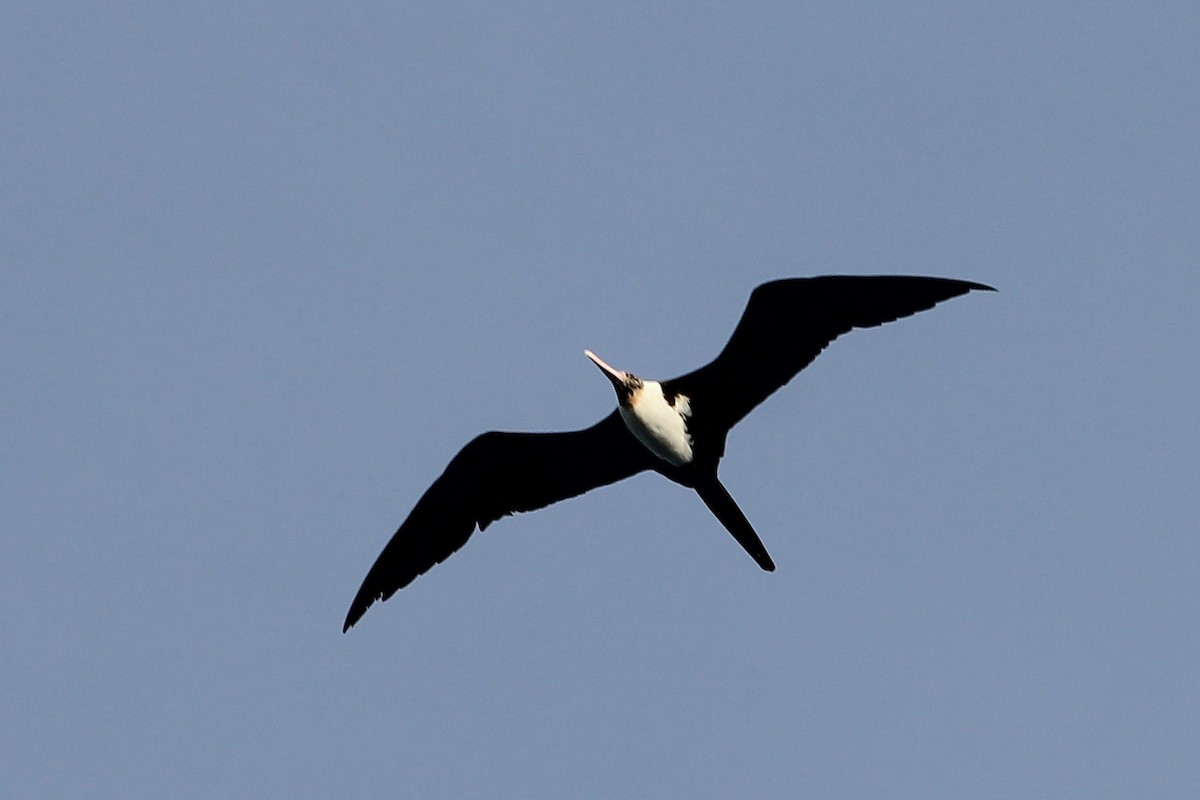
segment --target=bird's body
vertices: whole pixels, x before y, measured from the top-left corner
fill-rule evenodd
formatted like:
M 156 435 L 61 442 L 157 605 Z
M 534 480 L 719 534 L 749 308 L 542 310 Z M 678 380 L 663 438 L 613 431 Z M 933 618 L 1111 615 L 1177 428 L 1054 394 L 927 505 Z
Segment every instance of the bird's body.
M 373 565 L 352 603 L 343 630 L 349 630 L 376 600 L 384 600 L 460 548 L 477 527 L 480 531 L 502 516 L 536 509 L 650 469 L 696 491 L 707 507 L 765 571 L 775 566 L 757 534 L 718 479 L 717 471 L 729 430 L 753 408 L 804 368 L 836 337 L 856 327 L 872 327 L 925 310 L 946 299 L 991 287 L 959 280 L 912 276 L 830 276 L 776 280 L 756 288 L 731 338 L 716 359 L 700 369 L 666 381 L 646 380 L 613 368 L 589 351 L 584 352 L 615 386 L 619 408 L 588 429 L 562 433 L 484 433 L 465 446 L 419 501 Z
M 664 394 L 662 386 L 658 381 L 644 381 L 629 407 L 619 406 L 619 413 L 632 434 L 656 456 L 674 466 L 682 466 L 692 463 L 694 459 L 691 435 L 688 428 L 690 416 L 690 399 L 683 395 L 677 395 L 670 399 Z

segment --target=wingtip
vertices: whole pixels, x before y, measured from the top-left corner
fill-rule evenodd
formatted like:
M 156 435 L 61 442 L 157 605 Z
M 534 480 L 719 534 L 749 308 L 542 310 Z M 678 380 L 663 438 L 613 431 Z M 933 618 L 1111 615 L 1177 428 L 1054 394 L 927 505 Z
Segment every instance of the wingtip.
M 347 633 L 365 614 L 371 603 L 363 605 L 356 601 L 351 607 L 346 617 L 342 630 L 343 634 Z

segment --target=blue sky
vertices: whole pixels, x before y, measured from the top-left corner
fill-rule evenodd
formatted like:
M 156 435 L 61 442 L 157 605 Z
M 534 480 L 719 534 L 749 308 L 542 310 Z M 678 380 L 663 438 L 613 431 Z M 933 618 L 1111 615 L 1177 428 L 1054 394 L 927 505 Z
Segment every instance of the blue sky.
M 178 7 L 10 3 L 0 35 L 0 368 L 0 435 L 1 771 L 12 797 L 798 797 L 1194 797 L 1200 782 L 1200 540 L 1197 307 L 1200 296 L 1200 10 L 1184 2 L 1013 4 L 455 4 L 224 4 Z M 494 527 L 341 636 L 347 605 L 383 543 L 450 457 L 478 431 L 580 428 L 610 411 L 614 396 L 582 349 L 648 377 L 670 377 L 708 361 L 726 340 L 753 286 L 775 277 L 830 273 L 934 273 L 998 286 L 897 324 L 845 337 L 733 432 L 721 474 L 780 567 L 762 574 L 691 494 L 651 474 Z

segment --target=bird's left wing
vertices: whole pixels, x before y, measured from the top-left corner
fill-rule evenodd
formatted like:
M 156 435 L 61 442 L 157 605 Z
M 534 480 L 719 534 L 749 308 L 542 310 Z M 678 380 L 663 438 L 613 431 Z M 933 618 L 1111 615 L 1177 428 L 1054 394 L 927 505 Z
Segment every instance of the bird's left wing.
M 487 432 L 467 444 L 423 495 L 372 566 L 349 609 L 343 632 L 353 626 L 376 600 L 383 601 L 462 547 L 477 527 L 481 530 L 504 515 L 534 510 L 623 479 L 651 467 L 653 455 L 634 438 L 616 411 L 591 427 L 580 431 L 549 433 Z
M 734 333 L 716 359 L 699 369 L 663 383 L 665 391 L 682 393 L 690 398 L 693 414 L 705 418 L 713 426 L 727 431 L 773 392 L 782 387 L 814 359 L 832 340 L 854 328 L 869 328 L 906 317 L 973 290 L 995 291 L 992 287 L 968 281 L 922 276 L 884 276 L 830 276 L 782 279 L 760 285 L 753 292 Z

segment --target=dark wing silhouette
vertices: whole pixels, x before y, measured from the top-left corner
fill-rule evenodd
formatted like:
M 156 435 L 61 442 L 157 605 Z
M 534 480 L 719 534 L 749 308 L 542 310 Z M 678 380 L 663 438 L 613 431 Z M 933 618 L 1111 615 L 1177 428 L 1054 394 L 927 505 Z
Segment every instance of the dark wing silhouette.
M 728 343 L 714 361 L 699 369 L 664 383 L 668 392 L 679 392 L 691 398 L 693 411 L 704 416 L 706 425 L 729 428 L 808 365 L 834 338 L 855 328 L 874 327 L 933 307 L 938 303 L 974 290 L 995 290 L 980 283 L 933 277 L 901 276 L 828 276 L 777 280 L 760 285 L 752 292 L 746 308 Z
M 343 632 L 353 626 L 376 600 L 385 600 L 462 547 L 477 527 L 481 530 L 504 515 L 535 510 L 650 469 L 654 456 L 632 436 L 616 410 L 592 427 L 579 431 L 555 433 L 487 432 L 467 444 L 423 495 L 372 566 L 349 609 Z

